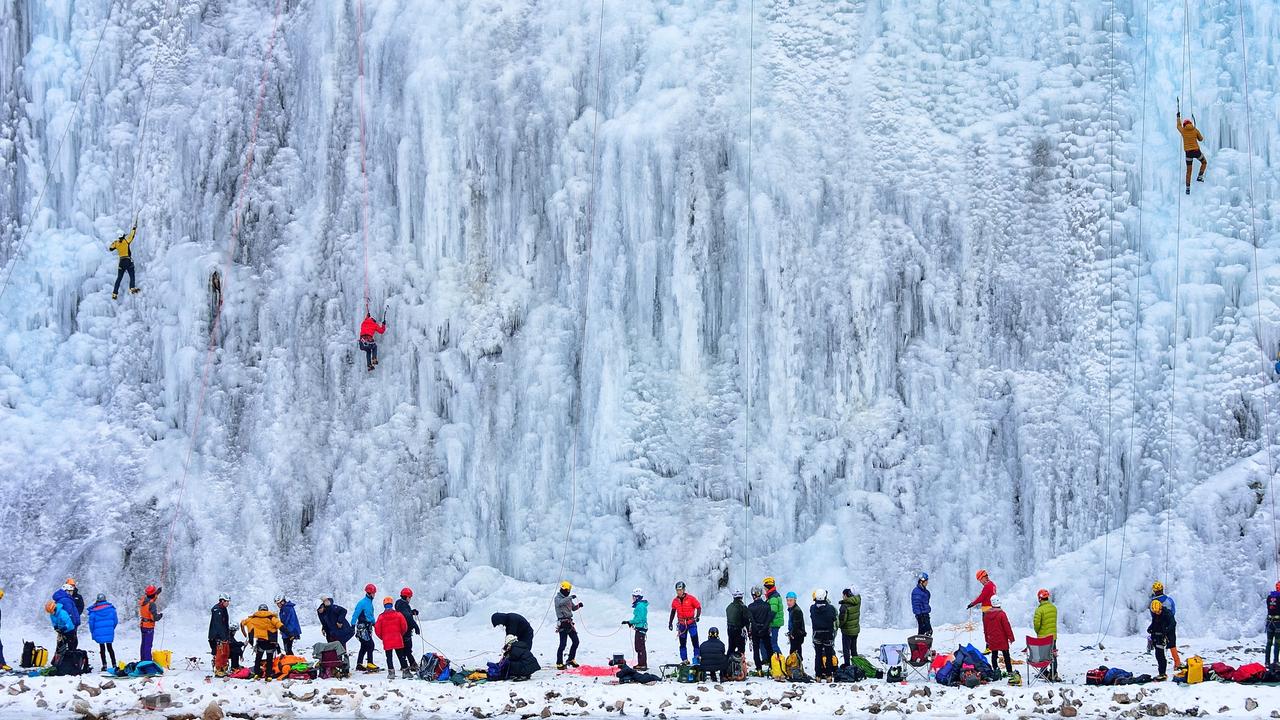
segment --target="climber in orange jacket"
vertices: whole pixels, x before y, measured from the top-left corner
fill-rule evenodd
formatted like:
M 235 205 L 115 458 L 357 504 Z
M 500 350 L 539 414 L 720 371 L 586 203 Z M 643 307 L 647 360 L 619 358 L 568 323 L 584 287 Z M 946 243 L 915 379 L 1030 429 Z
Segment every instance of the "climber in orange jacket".
M 375 335 L 384 333 L 386 329 L 386 323 L 379 324 L 368 312 L 361 325 L 359 339 L 359 348 L 366 353 L 367 369 L 371 372 L 378 363 L 378 350 Z
M 1178 123 L 1178 129 L 1181 135 L 1186 159 L 1185 190 L 1186 194 L 1190 194 L 1190 189 L 1193 163 L 1197 158 L 1200 162 L 1200 168 L 1196 180 L 1202 183 L 1208 162 L 1200 149 L 1199 142 L 1205 139 L 1194 123 L 1192 119 L 1183 119 L 1179 111 L 1177 115 Z

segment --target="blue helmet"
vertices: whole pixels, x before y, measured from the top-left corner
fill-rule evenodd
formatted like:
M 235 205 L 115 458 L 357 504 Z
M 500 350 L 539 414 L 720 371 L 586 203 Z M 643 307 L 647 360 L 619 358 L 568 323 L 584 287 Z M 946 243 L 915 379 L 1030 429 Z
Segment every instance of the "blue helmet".
M 927 572 L 921 572 L 918 577 L 918 581 L 929 581 L 929 576 Z
M 797 599 L 797 594 L 794 592 L 789 592 L 785 595 L 786 599 Z

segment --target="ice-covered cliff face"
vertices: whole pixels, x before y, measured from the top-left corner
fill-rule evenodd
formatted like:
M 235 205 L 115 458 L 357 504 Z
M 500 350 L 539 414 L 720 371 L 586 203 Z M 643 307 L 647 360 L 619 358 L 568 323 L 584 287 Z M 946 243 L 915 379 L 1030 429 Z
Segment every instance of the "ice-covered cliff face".
M 549 582 L 564 573 L 581 585 L 662 588 L 682 578 L 700 595 L 776 573 L 785 589 L 859 587 L 870 622 L 907 622 L 913 573 L 930 571 L 939 615 L 957 615 L 983 565 L 1011 592 L 1053 584 L 1070 628 L 1096 627 L 1099 597 L 1123 594 L 1113 630 L 1130 630 L 1152 574 L 1176 588 L 1183 624 L 1224 634 L 1256 631 L 1256 603 L 1273 570 L 1266 462 L 1214 476 L 1262 448 L 1264 360 L 1276 347 L 1278 16 L 1271 4 L 1245 4 L 1244 41 L 1234 0 L 1194 3 L 1190 20 L 1190 88 L 1183 73 L 1183 8 L 1126 2 L 787 2 L 645 1 L 591 2 L 365 0 L 363 21 L 368 173 L 368 281 L 374 313 L 390 318 L 379 369 L 368 374 L 353 342 L 365 302 L 355 0 L 283 2 L 275 45 L 272 0 L 117 0 L 79 114 L 72 108 L 111 0 L 23 0 L 0 6 L 2 256 L 15 270 L 0 313 L 0 523 L 15 548 L 0 563 L 6 586 L 41 590 L 67 573 L 124 592 L 160 573 L 176 508 L 170 583 L 193 606 L 217 589 L 348 593 L 367 579 L 412 584 L 443 612 L 463 601 L 451 587 L 471 568 L 489 565 L 518 578 Z M 103 248 L 129 221 L 136 176 L 141 295 L 109 300 L 115 262 Z M 1210 174 L 1185 198 L 1173 112 L 1179 94 L 1205 131 Z M 204 383 L 216 269 L 226 297 Z M 264 64 L 266 80 L 251 172 L 241 183 Z M 1230 533 L 1195 492 L 1230 501 Z M 1250 196 L 1246 135 L 1252 124 L 1255 199 Z M 232 241 L 236 194 L 244 193 L 243 226 Z M 1263 293 L 1260 348 L 1253 240 Z M 1245 42 L 1252 115 L 1245 115 Z

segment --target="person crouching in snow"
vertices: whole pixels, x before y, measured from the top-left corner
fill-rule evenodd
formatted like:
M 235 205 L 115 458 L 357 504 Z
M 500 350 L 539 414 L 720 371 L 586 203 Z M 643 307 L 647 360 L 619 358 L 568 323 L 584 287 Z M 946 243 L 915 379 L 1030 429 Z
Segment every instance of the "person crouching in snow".
M 374 628 L 375 633 L 382 642 L 385 655 L 389 680 L 395 678 L 394 660 L 398 657 L 402 677 L 408 679 L 411 675 L 408 651 L 405 646 L 405 638 L 411 631 L 403 613 L 395 609 L 393 599 L 386 596 L 383 600 L 384 611 L 379 615 Z
M 514 635 L 508 635 L 504 642 L 503 657 L 506 661 L 507 676 L 510 680 L 517 681 L 528 680 L 533 674 L 541 669 L 529 646 Z
M 991 595 L 989 608 L 983 615 L 983 630 L 987 648 L 990 652 L 992 669 L 998 671 L 998 655 L 1002 653 L 1007 673 L 1012 675 L 1013 671 L 1009 649 L 1015 638 L 1008 617 L 1001 607 L 999 596 Z

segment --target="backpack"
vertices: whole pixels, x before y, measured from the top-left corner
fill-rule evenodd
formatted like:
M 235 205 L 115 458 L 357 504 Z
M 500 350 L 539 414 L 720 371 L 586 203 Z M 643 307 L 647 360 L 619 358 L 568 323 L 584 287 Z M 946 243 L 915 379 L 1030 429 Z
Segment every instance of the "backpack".
M 1266 603 L 1268 619 L 1280 619 L 1280 594 L 1273 593 L 1268 595 Z
M 747 676 L 748 667 L 745 656 L 738 653 L 728 655 L 728 670 L 725 674 L 724 680 L 729 681 L 744 681 Z
M 59 658 L 55 666 L 54 675 L 65 676 L 86 674 L 91 671 L 87 654 L 84 650 L 75 649 L 65 651 Z
M 685 683 L 692 683 L 697 682 L 697 674 L 691 665 L 687 663 L 681 663 L 678 667 L 676 673 L 676 678 L 678 682 Z
M 863 678 L 872 679 L 870 678 L 878 679 L 883 677 L 883 672 L 874 666 L 870 661 L 863 657 L 859 656 L 854 656 L 850 662 L 861 670 Z
M 447 680 L 450 673 L 450 661 L 442 655 L 435 653 L 425 653 L 422 657 L 419 667 L 418 674 L 419 679 L 430 681 Z M 506 668 L 506 663 L 505 658 L 500 664 L 505 674 Z
M 1259 663 L 1249 663 L 1238 668 L 1231 674 L 1229 679 L 1238 683 L 1250 683 L 1260 681 L 1266 671 L 1266 667 Z
M 234 679 L 250 679 L 252 676 L 252 669 L 245 667 L 243 667 L 231 672 L 227 677 Z
M 776 680 L 782 680 L 786 677 L 785 666 L 785 662 L 783 656 L 779 653 L 773 653 L 770 659 L 770 676 Z
M 1133 678 L 1133 673 L 1117 668 L 1111 668 L 1106 671 L 1102 684 L 1109 685 L 1124 684 L 1123 681 Z
M 954 660 L 946 662 L 935 674 L 935 680 L 942 685 L 951 685 L 956 684 L 958 673 L 958 666 Z
M 487 665 L 486 679 L 492 681 L 504 680 L 507 676 L 508 670 L 508 662 L 505 657 L 497 663 L 489 662 Z M 428 656 L 424 656 L 423 661 L 420 665 L 419 677 L 425 679 L 423 672 Z
M 838 683 L 850 683 L 857 682 L 866 678 L 859 667 L 851 664 L 842 664 L 836 668 L 833 680 Z
M 1202 657 L 1198 656 L 1193 656 L 1187 659 L 1186 676 L 1186 680 L 1187 684 L 1197 684 L 1203 682 L 1204 678 L 1204 662 Z
M 794 682 L 799 682 L 803 683 L 812 682 L 812 678 L 805 672 L 800 656 L 796 653 L 791 653 L 787 657 L 785 664 L 786 681 Z
M 20 664 L 24 668 L 35 668 L 42 667 L 48 663 L 48 650 L 42 647 L 36 646 L 34 642 L 28 641 L 24 641 Z
M 885 679 L 887 683 L 899 683 L 904 681 L 904 673 L 903 668 L 899 665 L 895 665 L 890 667 L 889 667 L 885 674 Z
M 1105 684 L 1105 679 L 1108 668 L 1104 666 L 1088 670 L 1086 673 L 1085 684 L 1099 686 Z

